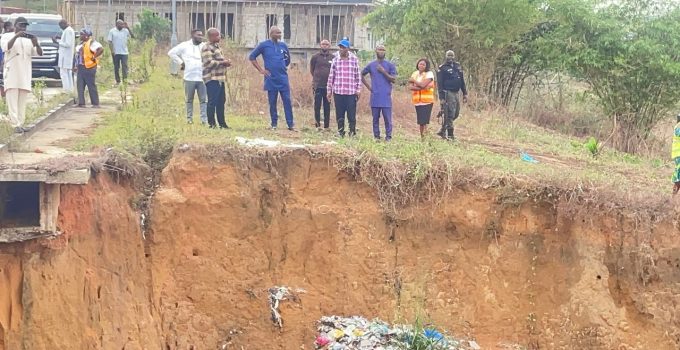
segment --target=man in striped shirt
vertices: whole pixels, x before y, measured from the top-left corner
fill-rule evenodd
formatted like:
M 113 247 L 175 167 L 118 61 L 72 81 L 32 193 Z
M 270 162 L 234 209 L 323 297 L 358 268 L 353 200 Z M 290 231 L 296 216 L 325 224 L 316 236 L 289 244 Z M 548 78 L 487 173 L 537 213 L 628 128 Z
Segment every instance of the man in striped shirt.
M 208 97 L 207 108 L 207 116 L 209 127 L 212 128 L 228 129 L 225 119 L 225 109 L 226 97 L 225 84 L 227 67 L 231 67 L 231 61 L 224 56 L 219 45 L 221 38 L 219 30 L 215 28 L 211 28 L 207 30 L 208 42 L 202 49 L 201 53 L 203 70 L 203 79 L 205 83 Z M 214 116 L 217 115 L 217 124 Z
M 347 117 L 349 125 L 349 136 L 356 136 L 356 109 L 361 87 L 361 78 L 358 57 L 349 51 L 350 43 L 348 40 L 344 39 L 338 43 L 339 49 L 339 55 L 333 58 L 327 83 L 328 99 L 332 97 L 336 108 L 336 118 L 338 125 L 338 133 L 340 137 L 345 137 L 345 116 Z

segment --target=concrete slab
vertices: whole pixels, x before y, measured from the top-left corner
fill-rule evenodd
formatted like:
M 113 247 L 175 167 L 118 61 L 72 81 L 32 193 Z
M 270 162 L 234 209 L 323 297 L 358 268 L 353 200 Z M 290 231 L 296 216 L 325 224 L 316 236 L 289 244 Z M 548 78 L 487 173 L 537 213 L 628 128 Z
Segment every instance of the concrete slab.
M 80 108 L 76 106 L 67 106 L 63 108 L 51 119 L 28 137 L 12 144 L 8 151 L 0 155 L 0 165 L 7 167 L 18 166 L 24 166 L 41 163 L 49 160 L 69 156 L 87 155 L 87 153 L 70 151 L 67 147 L 78 139 L 86 137 L 106 113 L 116 110 L 120 93 L 116 90 L 108 90 L 100 96 L 102 108 Z
M 90 168 L 86 168 L 84 169 L 77 169 L 58 172 L 50 172 L 46 170 L 24 169 L 10 169 L 0 170 L 0 182 L 39 182 L 49 184 L 88 184 L 91 174 Z
M 55 237 L 60 235 L 60 232 L 52 231 L 47 231 L 43 230 L 39 227 L 23 227 L 19 228 L 0 228 L 0 243 L 6 243 L 19 242 L 38 238 L 42 238 Z

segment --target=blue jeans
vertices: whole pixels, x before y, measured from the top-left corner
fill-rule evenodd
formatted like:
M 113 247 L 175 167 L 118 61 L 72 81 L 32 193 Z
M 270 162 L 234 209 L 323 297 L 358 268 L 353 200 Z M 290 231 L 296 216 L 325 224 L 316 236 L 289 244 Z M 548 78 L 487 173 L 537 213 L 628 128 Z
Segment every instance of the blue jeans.
M 270 110 L 271 124 L 272 127 L 276 127 L 278 120 L 278 114 L 277 110 L 278 96 L 280 93 L 283 104 L 285 116 L 287 124 L 290 129 L 294 127 L 293 113 L 291 99 L 290 94 L 290 90 L 274 90 L 272 91 L 268 91 L 268 98 Z
M 208 98 L 207 109 L 207 115 L 208 123 L 212 129 L 216 127 L 215 116 L 217 116 L 217 122 L 220 128 L 228 128 L 225 119 L 225 108 L 226 98 L 225 85 L 223 81 L 210 80 L 206 84 Z
M 193 105 L 194 95 L 197 94 L 200 106 L 200 119 L 202 124 L 207 124 L 207 92 L 205 84 L 203 81 L 188 81 L 184 81 L 185 94 L 186 108 L 187 118 L 188 122 L 193 120 Z
M 373 127 L 373 133 L 375 138 L 380 139 L 380 120 L 381 112 L 384 119 L 385 126 L 386 140 L 390 140 L 392 137 L 392 107 L 372 107 Z

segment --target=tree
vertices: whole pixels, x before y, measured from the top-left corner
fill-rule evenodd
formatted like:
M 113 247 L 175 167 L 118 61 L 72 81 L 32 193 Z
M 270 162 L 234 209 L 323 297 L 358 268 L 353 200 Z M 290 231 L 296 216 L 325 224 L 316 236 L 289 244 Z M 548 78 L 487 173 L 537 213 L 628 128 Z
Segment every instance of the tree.
M 139 17 L 139 22 L 135 27 L 135 33 L 140 39 L 145 40 L 153 39 L 157 42 L 166 42 L 170 40 L 171 21 L 165 18 L 160 17 L 150 9 L 143 9 Z
M 604 111 L 613 120 L 615 127 L 613 143 L 618 150 L 634 153 L 649 137 L 652 129 L 677 103 L 680 91 L 680 8 L 672 3 L 649 0 L 623 0 L 605 3 L 588 0 L 556 0 L 546 8 L 546 14 L 558 23 L 558 29 L 543 43 L 542 54 L 554 69 L 566 71 L 588 83 Z
M 403 51 L 422 53 L 436 63 L 441 63 L 446 50 L 453 49 L 466 70 L 466 78 L 470 86 L 486 92 L 501 103 L 508 104 L 526 76 L 527 70 L 533 66 L 529 65 L 524 48 L 534 38 L 525 34 L 534 32 L 539 34 L 542 20 L 538 1 L 526 0 L 397 0 L 383 2 L 367 17 L 373 31 L 387 38 L 390 45 L 398 47 Z

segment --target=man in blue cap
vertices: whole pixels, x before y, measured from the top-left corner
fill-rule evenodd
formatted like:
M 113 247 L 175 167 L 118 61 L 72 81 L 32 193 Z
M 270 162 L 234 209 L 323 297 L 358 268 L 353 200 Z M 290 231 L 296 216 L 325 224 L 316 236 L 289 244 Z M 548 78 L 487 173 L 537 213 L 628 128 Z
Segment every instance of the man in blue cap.
M 350 52 L 350 42 L 347 40 L 342 40 L 338 43 L 339 51 L 339 55 L 333 58 L 331 65 L 327 86 L 328 99 L 333 98 L 336 108 L 336 118 L 338 125 L 338 134 L 341 138 L 345 136 L 345 118 L 347 118 L 349 126 L 349 136 L 356 136 L 356 110 L 361 88 L 361 80 L 358 57 Z
M 272 130 L 276 130 L 278 119 L 277 104 L 278 96 L 280 93 L 283 104 L 288 130 L 295 131 L 294 126 L 293 113 L 290 92 L 290 88 L 287 69 L 290 63 L 290 54 L 287 45 L 281 41 L 282 33 L 278 27 L 272 26 L 270 30 L 270 39 L 262 42 L 250 53 L 249 58 L 252 64 L 264 77 L 264 88 L 268 93 L 268 100 L 270 109 L 271 125 Z M 264 58 L 264 70 L 260 65 L 257 60 L 260 55 Z

